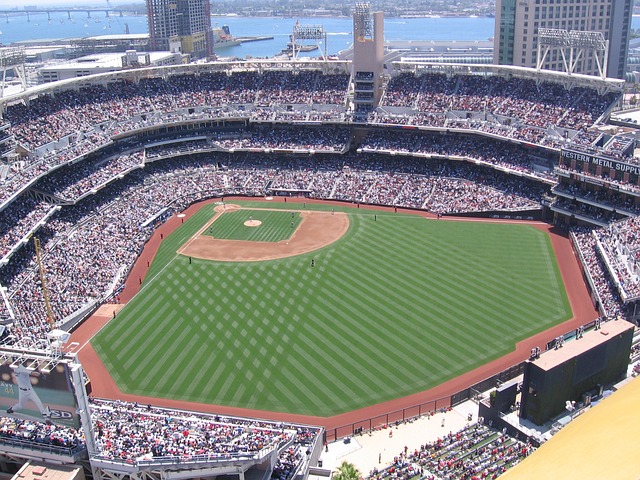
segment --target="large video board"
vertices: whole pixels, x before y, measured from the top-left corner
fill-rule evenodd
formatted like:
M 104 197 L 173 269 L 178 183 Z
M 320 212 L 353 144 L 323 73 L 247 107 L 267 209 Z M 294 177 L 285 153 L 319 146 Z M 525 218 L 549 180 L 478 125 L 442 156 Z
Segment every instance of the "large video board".
M 69 365 L 64 362 L 56 363 L 44 358 L 37 358 L 21 355 L 9 355 L 3 353 L 4 360 L 0 365 L 0 416 L 57 424 L 78 429 L 80 424 L 76 399 L 70 374 Z

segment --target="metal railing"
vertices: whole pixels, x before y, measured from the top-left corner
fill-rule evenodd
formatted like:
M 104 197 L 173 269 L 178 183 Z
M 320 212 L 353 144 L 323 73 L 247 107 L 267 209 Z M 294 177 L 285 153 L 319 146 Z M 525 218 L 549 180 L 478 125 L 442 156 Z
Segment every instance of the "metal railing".
M 449 396 L 443 397 L 393 411 L 330 429 L 325 432 L 325 442 L 332 442 L 344 437 L 361 434 L 382 428 L 412 421 L 425 415 L 432 415 L 439 412 L 444 412 L 461 403 L 475 398 L 478 392 L 485 391 L 495 387 L 499 384 L 512 379 L 523 373 L 525 362 L 520 362 L 488 378 L 455 393 Z
M 70 447 L 61 446 L 34 441 L 14 437 L 0 436 L 0 445 L 12 448 L 26 449 L 32 451 L 36 451 L 61 456 L 74 457 L 86 450 L 86 445 L 82 444 Z

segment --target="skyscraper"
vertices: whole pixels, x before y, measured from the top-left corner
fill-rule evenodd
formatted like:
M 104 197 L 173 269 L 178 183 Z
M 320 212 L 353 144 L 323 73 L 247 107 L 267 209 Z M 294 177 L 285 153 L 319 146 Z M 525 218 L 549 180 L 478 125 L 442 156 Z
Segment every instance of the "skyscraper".
M 600 32 L 608 42 L 607 54 L 608 60 L 606 76 L 612 78 L 624 78 L 627 56 L 633 0 L 497 0 L 494 45 L 494 64 L 536 67 L 539 29 L 553 29 L 569 31 Z M 597 63 L 593 54 L 586 54 L 576 59 L 575 73 L 597 74 Z M 561 51 L 557 48 L 549 52 L 541 68 L 564 71 Z
M 209 0 L 146 0 L 147 4 L 150 42 L 153 51 L 169 51 L 189 54 L 194 58 L 201 58 L 211 56 L 213 51 Z

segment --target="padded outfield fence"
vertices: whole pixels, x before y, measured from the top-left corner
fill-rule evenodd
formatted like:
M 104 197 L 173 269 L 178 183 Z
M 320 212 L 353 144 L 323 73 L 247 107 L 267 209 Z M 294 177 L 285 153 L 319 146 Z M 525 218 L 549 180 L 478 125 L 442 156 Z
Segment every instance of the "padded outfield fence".
M 450 396 L 440 398 L 376 416 L 329 430 L 325 432 L 325 442 L 331 442 L 349 436 L 360 434 L 388 426 L 412 421 L 424 415 L 432 415 L 436 413 L 445 411 L 468 400 L 480 401 L 481 392 L 485 392 L 523 374 L 527 362 L 523 361 L 504 370 L 490 377 L 464 389 Z M 604 320 L 596 319 L 582 326 L 585 331 L 599 326 L 599 322 Z M 572 330 L 561 336 L 565 342 L 576 337 L 576 330 Z M 544 344 L 544 351 L 554 349 L 557 337 Z
M 427 414 L 433 414 L 439 411 L 445 411 L 451 408 L 451 397 L 449 396 L 390 412 L 332 429 L 325 431 L 325 442 L 329 443 L 340 439 L 346 437 L 360 434 L 381 428 L 388 425 L 398 425 L 402 423 L 408 422 Z
M 386 413 L 328 430 L 325 433 L 325 442 L 329 443 L 350 436 L 357 435 L 388 426 L 412 421 L 425 415 L 431 415 L 449 410 L 453 407 L 469 400 L 476 399 L 479 392 L 486 391 L 523 374 L 525 362 L 521 362 L 490 377 L 460 391 L 455 394 Z

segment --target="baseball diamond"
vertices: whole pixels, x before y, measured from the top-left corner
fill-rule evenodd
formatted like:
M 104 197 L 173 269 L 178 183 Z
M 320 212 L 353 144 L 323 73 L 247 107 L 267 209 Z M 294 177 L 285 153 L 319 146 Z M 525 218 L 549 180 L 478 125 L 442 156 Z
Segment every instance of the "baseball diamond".
M 294 233 L 301 220 L 300 212 L 287 211 L 253 210 L 246 209 L 242 210 L 235 208 L 227 210 L 223 205 L 222 211 L 218 211 L 219 215 L 215 217 L 216 221 L 202 231 L 202 235 L 209 235 L 217 239 L 236 240 L 245 240 L 255 242 L 276 242 L 288 240 Z M 263 228 L 251 228 L 246 222 L 260 222 L 256 226 L 260 226 L 264 224 Z
M 204 206 L 162 242 L 140 291 L 91 343 L 121 388 L 125 393 L 255 409 L 327 417 L 426 390 L 512 351 L 516 343 L 570 318 L 571 312 L 548 235 L 530 225 L 480 222 L 440 221 L 416 215 L 332 206 L 339 215 L 331 215 L 323 205 L 306 206 L 315 210 L 324 207 L 327 219 L 348 218 L 348 230 L 337 240 L 318 250 L 275 260 L 222 262 L 198 258 L 191 263 L 178 251 L 208 228 L 212 217 L 211 207 Z M 277 216 L 266 216 L 258 207 L 280 208 L 290 218 L 286 203 L 233 202 L 242 205 L 222 227 L 230 232 L 250 216 L 278 222 Z M 236 241 L 235 250 L 253 250 L 253 242 Z

